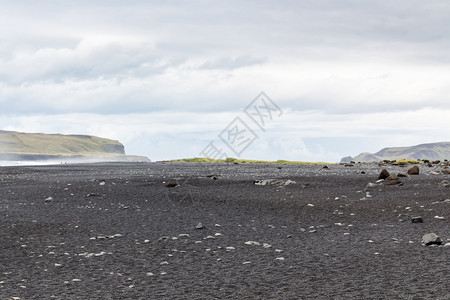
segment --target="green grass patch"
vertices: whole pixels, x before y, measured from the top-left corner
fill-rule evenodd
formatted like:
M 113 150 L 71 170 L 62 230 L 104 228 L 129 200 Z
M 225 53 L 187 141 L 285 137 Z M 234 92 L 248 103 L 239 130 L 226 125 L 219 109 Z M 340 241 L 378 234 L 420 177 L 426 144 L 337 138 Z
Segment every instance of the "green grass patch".
M 401 160 L 396 160 L 395 163 L 400 164 L 415 164 L 424 163 L 418 160 L 404 159 L 399 159 Z
M 222 159 L 200 158 L 189 158 L 170 160 L 173 162 L 199 163 L 227 163 L 250 164 L 279 164 L 290 165 L 294 164 L 303 165 L 322 165 L 329 164 L 331 165 L 335 163 L 317 162 L 291 161 L 286 160 L 268 161 L 262 160 L 240 159 L 229 157 L 230 158 Z

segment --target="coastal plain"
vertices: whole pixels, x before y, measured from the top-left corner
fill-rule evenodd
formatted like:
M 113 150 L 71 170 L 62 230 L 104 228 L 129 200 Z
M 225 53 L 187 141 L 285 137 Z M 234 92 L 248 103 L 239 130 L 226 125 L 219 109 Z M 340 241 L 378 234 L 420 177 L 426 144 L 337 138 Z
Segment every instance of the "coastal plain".
M 16 167 L 0 167 L 0 299 L 450 299 L 450 221 L 450 175 L 440 172 L 443 167 L 420 165 L 420 174 L 400 178 L 402 184 L 386 185 L 387 181 L 377 181 L 381 170 L 385 168 L 392 174 L 406 173 L 408 167 L 367 163 L 352 165 L 313 165 L 198 163 L 157 162 L 153 163 L 114 163 Z M 426 246 L 422 242 L 422 236 L 433 232 L 441 238 L 443 244 Z M 413 223 L 412 219 L 420 216 L 423 222 Z M 274 178 L 266 186 L 258 183 Z

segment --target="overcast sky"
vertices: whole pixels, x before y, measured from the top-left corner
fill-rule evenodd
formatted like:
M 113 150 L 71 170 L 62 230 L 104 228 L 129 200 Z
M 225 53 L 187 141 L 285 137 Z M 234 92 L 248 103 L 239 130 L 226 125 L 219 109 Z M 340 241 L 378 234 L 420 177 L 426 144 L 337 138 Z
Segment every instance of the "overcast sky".
M 239 154 L 244 158 L 276 160 L 339 161 L 341 157 L 367 151 L 375 152 L 386 146 L 405 146 L 428 142 L 449 141 L 450 120 L 450 2 L 405 0 L 391 1 L 324 0 L 296 1 L 98 1 L 0 1 L 0 129 L 30 132 L 90 134 L 120 140 L 129 154 L 145 155 L 154 160 L 197 156 L 212 140 L 230 156 L 237 157 L 218 136 L 238 115 L 258 138 Z M 262 90 L 282 109 L 282 115 L 269 120 L 264 132 L 242 112 Z

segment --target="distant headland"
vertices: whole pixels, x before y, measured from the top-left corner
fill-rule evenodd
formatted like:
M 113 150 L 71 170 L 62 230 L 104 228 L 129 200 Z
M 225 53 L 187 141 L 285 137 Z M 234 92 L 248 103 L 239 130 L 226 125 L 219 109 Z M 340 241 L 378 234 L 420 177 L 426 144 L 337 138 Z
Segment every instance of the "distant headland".
M 0 161 L 50 161 L 73 162 L 139 162 L 137 161 L 148 162 L 150 161 L 146 156 L 140 156 L 126 155 L 124 147 L 119 141 L 88 135 L 70 135 L 56 134 L 34 133 L 28 133 L 0 130 Z

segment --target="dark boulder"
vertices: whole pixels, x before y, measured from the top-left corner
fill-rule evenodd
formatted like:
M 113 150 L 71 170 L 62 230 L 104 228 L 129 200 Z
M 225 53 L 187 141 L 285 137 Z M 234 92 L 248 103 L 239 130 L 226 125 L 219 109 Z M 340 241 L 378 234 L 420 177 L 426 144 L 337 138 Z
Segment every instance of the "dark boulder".
M 410 175 L 418 175 L 419 173 L 419 168 L 418 166 L 414 166 L 410 168 L 407 173 Z
M 412 217 L 411 220 L 412 223 L 423 223 L 423 218 L 419 216 L 415 217 Z
M 390 176 L 389 172 L 385 169 L 383 169 L 378 177 L 378 180 L 383 179 L 383 180 L 386 179 Z

